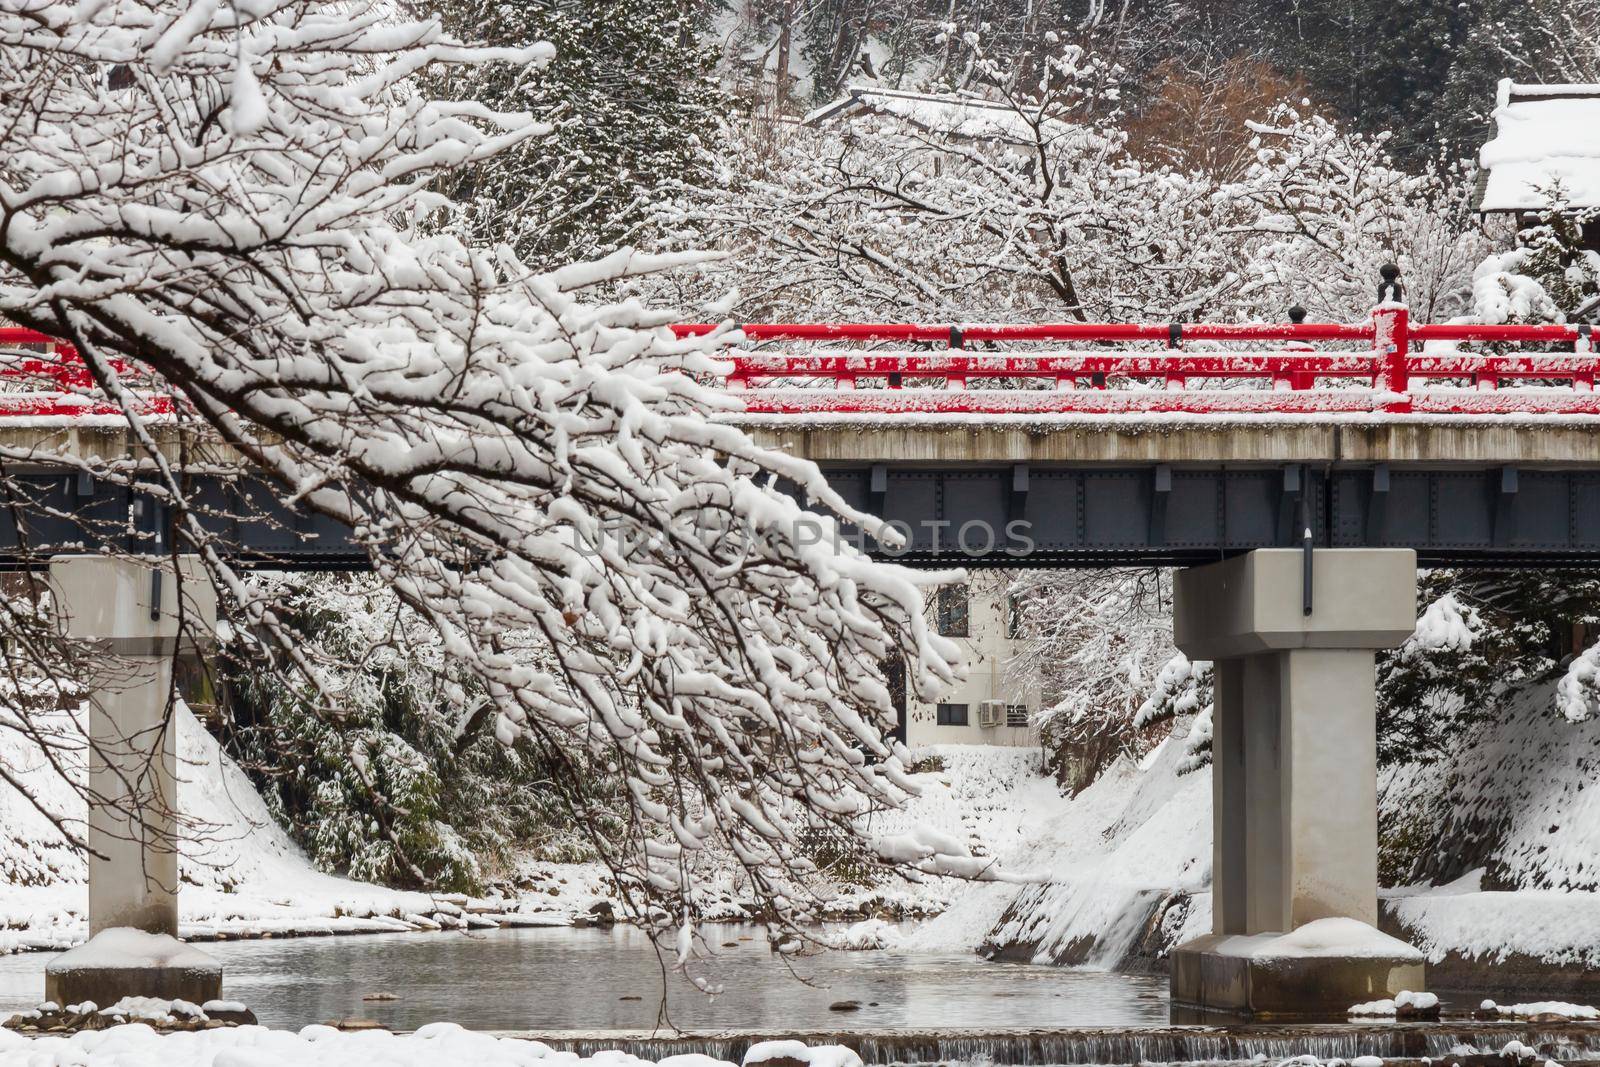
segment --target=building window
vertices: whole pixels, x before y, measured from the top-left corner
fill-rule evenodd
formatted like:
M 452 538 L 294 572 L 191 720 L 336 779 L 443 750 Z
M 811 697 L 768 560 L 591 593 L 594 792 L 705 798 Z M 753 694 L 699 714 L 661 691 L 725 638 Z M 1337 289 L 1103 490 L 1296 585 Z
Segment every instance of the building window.
M 936 713 L 936 720 L 938 726 L 965 726 L 969 724 L 969 705 L 964 703 L 938 703 Z
M 1023 616 L 1021 600 L 1017 595 L 1011 594 L 1007 596 L 1006 606 L 1005 635 L 1007 639 L 1014 640 L 1021 638 L 1023 627 Z
M 1027 727 L 1029 723 L 1029 710 L 1027 704 L 1007 704 L 1006 709 L 1006 726 L 1011 727 Z
M 966 585 L 951 585 L 942 587 L 938 590 L 936 605 L 936 622 L 938 633 L 943 636 L 952 637 L 969 637 L 969 612 L 968 591 Z

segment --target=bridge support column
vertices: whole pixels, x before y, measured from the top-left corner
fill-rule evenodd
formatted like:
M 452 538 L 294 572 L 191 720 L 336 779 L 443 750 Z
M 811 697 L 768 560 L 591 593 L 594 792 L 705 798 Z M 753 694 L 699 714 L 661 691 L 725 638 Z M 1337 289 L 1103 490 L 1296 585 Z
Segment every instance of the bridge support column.
M 89 689 L 88 858 L 89 942 L 53 959 L 46 968 L 46 998 L 62 1006 L 91 1000 L 103 1008 L 126 996 L 151 996 L 202 1003 L 220 996 L 221 967 L 212 957 L 177 940 L 178 854 L 176 756 L 171 712 L 173 657 L 195 648 L 184 632 L 209 634 L 217 619 L 214 592 L 198 566 L 183 566 L 181 626 L 178 576 L 169 560 L 157 564 L 95 556 L 56 557 L 49 570 L 52 593 L 69 637 L 91 642 Z
M 1304 554 L 1298 549 L 1270 549 L 1179 572 L 1175 589 L 1175 639 L 1186 656 L 1214 662 L 1213 755 L 1214 801 L 1213 932 L 1174 951 L 1171 984 L 1174 1016 L 1343 1017 L 1348 1006 L 1423 987 L 1423 956 L 1408 944 L 1378 932 L 1375 682 L 1374 650 L 1396 646 L 1413 632 L 1416 615 L 1416 560 L 1412 550 L 1364 549 L 1314 551 L 1309 592 L 1304 586 Z

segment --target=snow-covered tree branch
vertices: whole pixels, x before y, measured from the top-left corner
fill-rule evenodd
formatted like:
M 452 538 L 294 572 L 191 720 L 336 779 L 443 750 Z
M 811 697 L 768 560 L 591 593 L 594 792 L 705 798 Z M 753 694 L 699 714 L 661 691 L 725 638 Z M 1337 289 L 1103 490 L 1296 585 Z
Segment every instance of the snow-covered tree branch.
M 440 175 L 534 143 L 546 130 L 528 117 L 420 95 L 413 76 L 435 65 L 543 62 L 546 46 L 476 51 L 443 35 L 436 22 L 398 20 L 389 5 L 302 0 L 83 0 L 0 12 L 0 315 L 74 343 L 103 395 L 123 404 L 146 451 L 144 476 L 172 507 L 177 542 L 200 553 L 232 609 L 292 659 L 295 641 L 262 589 L 240 581 L 224 543 L 201 530 L 180 468 L 154 446 L 151 424 L 130 396 L 134 375 L 157 378 L 187 413 L 242 454 L 284 499 L 350 525 L 377 572 L 473 680 L 502 739 L 528 738 L 560 773 L 562 796 L 581 812 L 590 760 L 619 777 L 631 806 L 627 833 L 594 841 L 636 905 L 693 906 L 692 856 L 714 841 L 734 856 L 773 915 L 789 916 L 809 894 L 801 831 L 819 822 L 847 832 L 903 795 L 900 759 L 883 738 L 893 714 L 879 664 L 904 656 L 913 686 L 930 694 L 954 678 L 954 651 L 924 624 L 920 579 L 799 535 L 800 506 L 771 487 L 777 477 L 798 485 L 820 511 L 874 527 L 829 491 L 817 471 L 708 418 L 719 402 L 693 379 L 713 372 L 720 339 L 675 340 L 663 312 L 601 295 L 598 287 L 690 261 L 621 251 L 597 263 L 538 272 L 505 248 L 470 248 L 444 232 L 451 202 L 434 190 Z M 485 713 L 457 688 L 462 718 Z M 524 653 L 531 642 L 550 657 L 546 668 Z M 932 851 L 910 862 L 939 867 Z

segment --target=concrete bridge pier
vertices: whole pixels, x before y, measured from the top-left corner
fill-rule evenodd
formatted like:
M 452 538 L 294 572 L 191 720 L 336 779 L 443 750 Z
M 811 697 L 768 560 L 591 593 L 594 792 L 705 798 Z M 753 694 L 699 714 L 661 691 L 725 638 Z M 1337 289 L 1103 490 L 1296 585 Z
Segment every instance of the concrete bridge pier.
M 1213 932 L 1174 951 L 1171 982 L 1174 1017 L 1340 1017 L 1354 1004 L 1423 989 L 1423 956 L 1411 946 L 1378 932 L 1375 650 L 1397 646 L 1413 632 L 1416 618 L 1416 555 L 1410 549 L 1316 549 L 1309 557 L 1300 549 L 1266 549 L 1178 573 L 1175 589 L 1175 643 L 1189 658 L 1214 662 L 1213 756 L 1214 796 Z
M 150 996 L 201 1003 L 221 996 L 221 967 L 214 958 L 177 940 L 178 857 L 176 755 L 171 712 L 173 657 L 195 650 L 188 633 L 209 634 L 217 621 L 214 591 L 195 560 L 186 560 L 181 568 L 182 622 L 180 627 L 179 577 L 170 560 L 146 562 L 98 556 L 71 556 L 52 559 L 49 584 L 67 636 L 91 642 L 89 689 L 88 858 L 89 942 L 54 958 L 46 968 L 46 999 L 63 1006 L 91 1001 L 103 1008 L 126 996 Z

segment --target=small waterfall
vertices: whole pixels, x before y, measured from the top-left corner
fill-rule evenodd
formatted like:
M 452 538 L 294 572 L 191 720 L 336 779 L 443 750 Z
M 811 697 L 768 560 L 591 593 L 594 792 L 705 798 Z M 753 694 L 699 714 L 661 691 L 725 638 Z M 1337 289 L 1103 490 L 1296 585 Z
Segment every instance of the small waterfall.
M 1374 1055 L 1393 1060 L 1497 1052 L 1510 1041 L 1520 1041 L 1559 1061 L 1600 1060 L 1600 1027 L 1582 1025 L 1530 1026 L 1443 1023 L 1382 1026 L 1180 1027 L 1140 1030 L 1022 1031 L 992 1033 L 951 1031 L 821 1032 L 806 1033 L 746 1032 L 700 1035 L 657 1036 L 638 1033 L 519 1034 L 586 1057 L 612 1048 L 649 1061 L 691 1052 L 738 1064 L 752 1043 L 777 1038 L 796 1038 L 810 1045 L 841 1044 L 854 1049 L 868 1065 L 976 1063 L 1023 1067 L 1054 1065 L 1098 1065 L 1244 1063 L 1261 1056 L 1274 1061 L 1308 1054 L 1324 1060 Z

